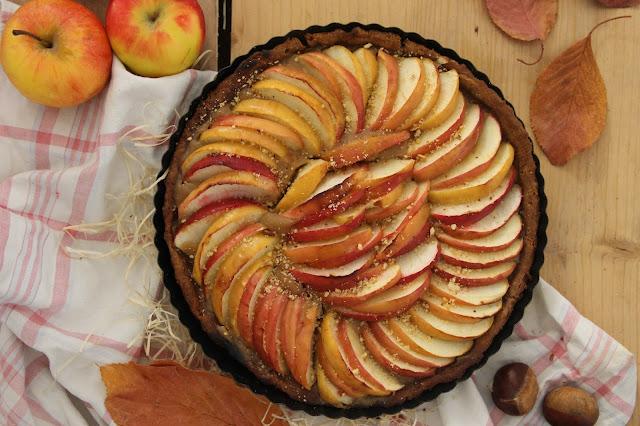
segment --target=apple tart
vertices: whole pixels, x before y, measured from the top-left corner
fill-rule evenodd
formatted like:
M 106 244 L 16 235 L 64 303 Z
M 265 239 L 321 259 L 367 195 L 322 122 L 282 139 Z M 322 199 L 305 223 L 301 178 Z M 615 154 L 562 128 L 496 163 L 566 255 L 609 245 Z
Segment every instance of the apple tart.
M 224 346 L 256 376 L 304 404 L 344 407 L 396 406 L 442 383 L 453 383 L 481 361 L 492 342 L 507 323 L 532 276 L 537 280 L 536 255 L 540 223 L 539 181 L 530 139 L 510 106 L 485 81 L 476 77 L 466 65 L 400 33 L 357 27 L 300 33 L 257 49 L 220 74 L 181 123 L 166 179 L 163 210 L 164 236 L 176 280 L 190 308 L 209 337 Z

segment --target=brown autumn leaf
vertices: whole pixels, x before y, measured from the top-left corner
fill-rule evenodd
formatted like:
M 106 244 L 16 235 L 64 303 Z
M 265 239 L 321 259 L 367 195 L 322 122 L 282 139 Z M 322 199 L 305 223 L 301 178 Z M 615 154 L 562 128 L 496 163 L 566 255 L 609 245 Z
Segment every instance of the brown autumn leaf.
M 527 63 L 521 60 L 518 60 L 528 65 L 536 64 L 540 59 L 544 50 L 543 41 L 549 33 L 556 22 L 558 7 L 558 0 L 485 0 L 485 2 L 492 20 L 497 26 L 511 37 L 519 40 L 528 41 L 539 40 L 541 45 L 541 51 L 540 56 L 534 63 Z
M 563 165 L 576 154 L 588 148 L 598 139 L 606 124 L 607 112 L 606 88 L 595 59 L 591 45 L 591 33 L 608 19 L 594 27 L 586 38 L 575 43 L 553 60 L 538 77 L 530 102 L 530 118 L 536 140 L 553 165 Z
M 172 361 L 160 361 L 147 366 L 138 365 L 132 362 L 125 364 L 111 364 L 100 367 L 101 376 L 107 390 L 106 406 L 113 420 L 119 425 L 183 424 L 196 425 L 249 425 L 260 424 L 287 425 L 284 421 L 273 418 L 284 414 L 277 406 L 272 404 L 264 397 L 255 395 L 245 388 L 238 386 L 232 379 L 208 372 L 189 370 Z

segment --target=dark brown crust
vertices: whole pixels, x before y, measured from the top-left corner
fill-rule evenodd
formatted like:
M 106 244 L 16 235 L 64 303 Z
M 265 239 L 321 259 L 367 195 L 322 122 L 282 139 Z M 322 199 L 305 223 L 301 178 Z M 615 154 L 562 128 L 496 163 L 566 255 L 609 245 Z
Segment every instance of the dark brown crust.
M 495 315 L 493 324 L 489 331 L 476 340 L 472 349 L 449 366 L 439 369 L 435 376 L 408 385 L 392 395 L 365 400 L 363 405 L 373 405 L 387 407 L 398 405 L 441 383 L 449 382 L 460 378 L 467 369 L 480 361 L 496 335 L 502 328 L 511 314 L 516 303 L 525 289 L 534 257 L 539 217 L 539 198 L 532 144 L 523 126 L 512 109 L 497 93 L 475 77 L 467 67 L 441 55 L 434 51 L 412 41 L 404 40 L 397 34 L 378 31 L 368 31 L 357 27 L 350 31 L 338 30 L 325 33 L 305 34 L 306 41 L 311 49 L 340 44 L 352 47 L 361 46 L 369 43 L 401 56 L 425 56 L 450 69 L 454 69 L 460 74 L 460 85 L 464 92 L 489 109 L 501 124 L 504 139 L 509 140 L 514 147 L 519 183 L 523 190 L 523 204 L 521 208 L 525 229 L 525 241 L 518 266 L 510 278 L 511 285 L 503 300 L 503 308 Z M 173 183 L 177 181 L 180 161 L 187 147 L 189 138 L 195 138 L 203 125 L 210 121 L 212 112 L 227 100 L 234 98 L 239 89 L 265 68 L 306 48 L 298 39 L 288 39 L 274 49 L 255 53 L 241 63 L 236 72 L 222 82 L 198 107 L 194 116 L 187 124 L 176 150 L 166 179 L 167 187 L 163 212 L 165 220 L 165 239 L 169 247 L 176 278 L 193 313 L 213 340 L 226 346 L 260 379 L 281 389 L 294 399 L 315 405 L 325 404 L 314 389 L 307 391 L 289 377 L 283 377 L 264 367 L 260 361 L 246 352 L 239 351 L 220 335 L 216 319 L 203 305 L 200 291 L 190 278 L 190 268 L 188 260 L 174 247 L 173 240 L 176 224 L 175 189 Z

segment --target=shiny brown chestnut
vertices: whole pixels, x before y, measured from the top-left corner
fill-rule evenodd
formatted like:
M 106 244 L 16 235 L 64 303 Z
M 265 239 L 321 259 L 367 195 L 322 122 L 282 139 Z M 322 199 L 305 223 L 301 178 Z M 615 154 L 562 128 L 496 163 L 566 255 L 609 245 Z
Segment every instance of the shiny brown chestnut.
M 506 365 L 500 368 L 495 374 L 492 386 L 492 399 L 497 407 L 507 414 L 515 416 L 520 416 L 526 414 L 531 411 L 536 401 L 539 389 L 536 376 L 532 369 L 527 365 L 519 362 L 514 362 Z
M 547 394 L 543 404 L 543 414 L 546 420 L 553 426 L 559 425 L 568 426 L 591 426 L 595 424 L 599 416 L 599 408 L 596 400 L 589 394 L 581 389 L 569 386 L 562 386 L 554 389 Z

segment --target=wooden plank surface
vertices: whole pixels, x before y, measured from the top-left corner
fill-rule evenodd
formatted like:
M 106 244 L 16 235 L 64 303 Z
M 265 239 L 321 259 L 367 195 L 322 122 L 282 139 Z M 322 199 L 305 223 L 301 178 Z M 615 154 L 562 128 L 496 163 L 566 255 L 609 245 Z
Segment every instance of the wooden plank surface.
M 607 88 L 608 102 L 608 120 L 605 130 L 595 145 L 562 167 L 552 167 L 536 144 L 535 151 L 540 158 L 549 202 L 548 244 L 541 275 L 574 304 L 580 312 L 623 344 L 638 357 L 640 351 L 639 332 L 640 228 L 640 143 L 640 103 L 637 98 L 640 91 L 640 40 L 639 7 L 627 9 L 605 9 L 594 0 L 563 0 L 559 2 L 558 21 L 546 41 L 544 55 L 538 65 L 525 66 L 515 59 L 536 60 L 540 45 L 512 40 L 493 25 L 482 0 L 426 1 L 390 1 L 296 0 L 280 1 L 234 0 L 233 5 L 231 59 L 245 53 L 253 46 L 293 30 L 336 22 L 347 23 L 353 21 L 393 26 L 436 40 L 470 61 L 503 91 L 532 135 L 529 117 L 529 99 L 538 75 L 550 61 L 573 43 L 585 37 L 597 23 L 615 16 L 630 15 L 634 18 L 608 23 L 593 34 L 593 48 Z M 199 0 L 206 14 L 207 36 L 205 48 L 215 51 L 206 67 L 216 70 L 217 1 Z M 81 0 L 103 20 L 107 2 L 100 0 Z M 630 424 L 640 424 L 637 408 Z

